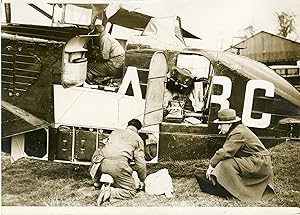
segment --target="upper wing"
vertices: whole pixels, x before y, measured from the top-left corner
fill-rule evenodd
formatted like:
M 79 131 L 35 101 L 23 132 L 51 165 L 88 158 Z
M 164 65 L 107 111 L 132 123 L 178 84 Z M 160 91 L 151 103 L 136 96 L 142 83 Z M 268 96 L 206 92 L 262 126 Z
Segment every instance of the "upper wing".
M 107 18 L 109 22 L 125 27 L 138 30 L 144 30 L 151 18 L 155 17 L 151 16 L 141 13 L 134 11 L 130 11 L 126 9 L 120 5 L 113 8 L 110 5 L 105 8 Z M 200 39 L 200 38 L 187 31 L 181 27 L 181 29 L 183 37 L 189 38 Z
M 107 19 L 110 23 L 118 25 L 124 27 L 137 30 L 144 30 L 150 20 L 150 19 L 154 17 L 143 13 L 142 13 L 134 11 L 131 11 L 127 9 L 121 4 L 76 4 L 76 6 L 92 9 L 96 11 L 99 13 L 105 10 L 105 14 Z M 200 38 L 182 28 L 181 27 L 183 37 L 189 38 L 200 39 Z

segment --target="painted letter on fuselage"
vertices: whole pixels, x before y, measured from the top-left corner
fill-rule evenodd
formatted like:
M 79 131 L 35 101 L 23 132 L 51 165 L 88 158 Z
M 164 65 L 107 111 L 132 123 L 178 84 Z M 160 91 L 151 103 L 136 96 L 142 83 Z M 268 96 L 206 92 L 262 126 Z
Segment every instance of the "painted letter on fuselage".
M 265 96 L 270 97 L 274 97 L 275 89 L 274 84 L 268 81 L 264 80 L 249 80 L 246 85 L 245 95 L 243 109 L 242 117 L 242 121 L 246 126 L 260 128 L 266 128 L 270 125 L 271 121 L 271 114 L 266 113 L 262 113 L 261 118 L 257 119 L 251 117 L 252 108 L 253 104 L 254 97 L 254 93 L 256 89 L 265 89 Z M 232 89 L 232 83 L 230 78 L 225 76 L 213 76 L 213 84 L 222 85 L 223 90 L 221 95 L 211 95 L 211 103 L 220 104 L 220 109 L 230 108 L 230 103 L 228 99 L 230 98 Z
M 274 94 L 275 88 L 274 84 L 268 81 L 262 80 L 249 80 L 246 86 L 245 95 L 244 105 L 243 108 L 242 121 L 246 126 L 260 128 L 266 128 L 270 125 L 271 121 L 271 114 L 263 113 L 262 114 L 261 118 L 257 119 L 252 118 L 251 115 L 254 97 L 254 93 L 256 89 L 265 89 L 265 96 L 270 97 L 274 97 Z
M 221 95 L 212 95 L 211 98 L 211 103 L 221 104 L 219 105 L 221 105 L 220 109 L 225 109 L 230 107 L 230 103 L 228 100 L 231 94 L 232 84 L 231 79 L 225 76 L 214 76 L 212 80 L 213 84 L 220 85 L 222 85 L 223 90 Z
M 142 94 L 140 85 L 139 80 L 137 69 L 136 67 L 129 66 L 126 71 L 125 75 L 123 79 L 120 87 L 118 91 L 119 94 L 125 95 L 130 84 L 130 83 L 132 84 L 132 88 L 134 96 L 138 98 L 142 98 Z

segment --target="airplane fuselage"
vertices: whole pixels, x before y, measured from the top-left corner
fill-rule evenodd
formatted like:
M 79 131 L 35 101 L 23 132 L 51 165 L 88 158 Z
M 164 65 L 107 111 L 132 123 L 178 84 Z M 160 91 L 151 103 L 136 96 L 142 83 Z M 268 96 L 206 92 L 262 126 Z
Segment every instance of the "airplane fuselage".
M 253 130 L 267 147 L 271 147 L 279 143 L 283 138 L 299 136 L 299 130 L 290 130 L 291 123 L 280 123 L 289 119 L 298 120 L 300 113 L 300 93 L 282 78 L 264 65 L 242 57 L 226 53 L 195 49 L 167 49 L 161 50 L 156 47 L 138 43 L 134 40 L 126 42 L 126 58 L 121 83 L 114 92 L 109 88 L 98 89 L 87 85 L 83 85 L 65 88 L 61 84 L 62 74 L 65 70 L 64 65 L 65 48 L 72 37 L 65 37 L 65 41 L 58 41 L 50 43 L 47 37 L 42 40 L 29 40 L 25 36 L 16 40 L 11 37 L 2 39 L 2 100 L 6 102 L 2 104 L 2 137 L 7 139 L 11 138 L 14 145 L 20 143 L 24 150 L 24 155 L 65 162 L 88 164 L 95 149 L 100 146 L 113 129 L 125 127 L 130 118 L 138 118 L 145 123 L 141 133 L 146 145 L 151 144 L 156 144 L 157 152 L 149 162 L 176 160 L 201 159 L 210 157 L 224 142 L 224 135 L 219 134 L 217 127 L 212 121 L 216 118 L 218 110 L 222 108 L 234 108 L 244 124 Z M 189 91 L 182 92 L 168 89 L 169 73 L 175 66 L 182 68 L 187 68 L 195 74 L 199 81 L 195 81 Z M 179 118 L 168 119 L 169 104 L 184 102 L 185 107 L 176 107 L 182 112 Z M 41 121 L 37 120 L 32 122 L 35 116 Z M 174 99 L 175 94 L 181 101 Z

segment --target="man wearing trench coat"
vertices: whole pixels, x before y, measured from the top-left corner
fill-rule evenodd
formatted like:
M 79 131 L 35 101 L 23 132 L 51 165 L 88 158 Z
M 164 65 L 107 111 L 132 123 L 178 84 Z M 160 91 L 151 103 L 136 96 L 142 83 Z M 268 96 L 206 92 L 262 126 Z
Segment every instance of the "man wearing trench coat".
M 271 160 L 269 152 L 255 134 L 250 129 L 240 122 L 241 119 L 237 116 L 235 110 L 231 109 L 223 109 L 218 112 L 218 118 L 213 122 L 219 124 L 219 128 L 223 134 L 227 135 L 223 147 L 217 151 L 210 160 L 209 168 L 208 168 L 204 177 L 196 170 L 195 175 L 202 190 L 209 193 L 222 196 L 233 196 L 242 201 L 259 201 L 267 194 L 275 193 L 272 185 L 273 181 L 273 174 Z

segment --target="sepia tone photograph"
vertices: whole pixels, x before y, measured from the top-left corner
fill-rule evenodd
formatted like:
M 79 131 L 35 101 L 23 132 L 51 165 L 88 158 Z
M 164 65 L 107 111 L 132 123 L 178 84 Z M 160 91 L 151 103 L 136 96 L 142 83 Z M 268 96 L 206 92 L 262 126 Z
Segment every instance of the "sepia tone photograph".
M 33 214 L 173 214 L 185 213 L 194 214 L 204 213 L 221 214 L 300 214 L 300 201 L 299 166 L 300 136 L 300 2 L 296 0 L 225 0 L 194 0 L 60 1 L 11 1 L 1 1 L 1 214 Z

